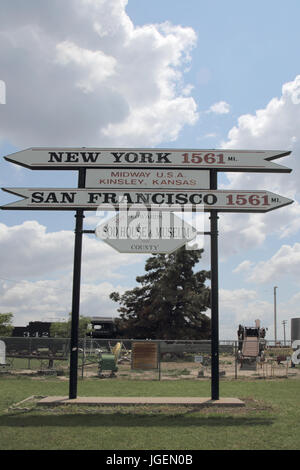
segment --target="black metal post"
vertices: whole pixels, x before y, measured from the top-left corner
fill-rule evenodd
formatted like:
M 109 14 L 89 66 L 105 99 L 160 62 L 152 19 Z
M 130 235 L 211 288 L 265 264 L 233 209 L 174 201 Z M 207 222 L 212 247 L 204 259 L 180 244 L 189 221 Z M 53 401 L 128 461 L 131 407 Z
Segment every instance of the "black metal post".
M 238 353 L 238 343 L 239 342 L 235 341 L 234 349 L 235 359 L 235 379 L 237 379 L 237 369 Z
M 77 209 L 75 215 L 76 219 L 75 232 L 74 259 L 73 272 L 73 282 L 72 305 L 71 332 L 70 357 L 69 395 L 69 399 L 75 399 L 77 396 L 77 386 L 78 364 L 78 333 L 79 321 L 80 299 L 81 268 L 82 248 L 82 238 L 84 213 L 84 209 Z M 78 178 L 78 188 L 85 188 L 85 182 L 86 170 L 84 168 L 79 169 Z
M 211 400 L 219 400 L 219 309 L 218 265 L 218 214 L 217 210 L 210 210 L 211 252 Z M 217 189 L 217 170 L 210 170 L 210 189 Z
M 159 365 L 158 363 L 159 369 L 159 382 L 161 379 L 161 343 L 159 340 L 158 345 L 158 357 Z

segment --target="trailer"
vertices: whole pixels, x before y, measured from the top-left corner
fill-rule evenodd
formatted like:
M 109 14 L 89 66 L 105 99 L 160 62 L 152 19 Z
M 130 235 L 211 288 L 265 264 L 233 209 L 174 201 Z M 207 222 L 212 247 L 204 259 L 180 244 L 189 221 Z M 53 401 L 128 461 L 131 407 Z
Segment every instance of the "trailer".
M 255 326 L 245 326 L 239 325 L 238 332 L 238 360 L 240 363 L 241 368 L 248 368 L 256 370 L 256 363 L 264 360 L 264 353 L 266 346 L 265 335 L 266 337 L 266 329 L 260 327 L 260 320 L 256 320 Z

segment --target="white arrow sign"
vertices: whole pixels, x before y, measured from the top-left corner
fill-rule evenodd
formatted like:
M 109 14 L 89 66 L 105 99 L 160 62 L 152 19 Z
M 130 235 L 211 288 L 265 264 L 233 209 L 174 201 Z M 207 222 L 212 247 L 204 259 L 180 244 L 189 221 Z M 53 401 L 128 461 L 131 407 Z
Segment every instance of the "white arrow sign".
M 115 149 L 81 148 L 30 148 L 4 157 L 8 161 L 32 169 L 57 169 L 102 168 L 177 168 L 204 169 L 215 169 L 219 171 L 244 171 L 267 172 L 291 172 L 289 168 L 273 163 L 272 160 L 289 155 L 292 151 L 278 150 L 242 150 L 188 149 L 137 149 L 119 148 Z
M 149 208 L 157 210 L 176 211 L 187 210 L 204 211 L 217 210 L 221 212 L 267 212 L 290 204 L 294 201 L 285 197 L 266 191 L 250 190 L 246 191 L 230 190 L 164 190 L 160 191 L 146 190 L 137 191 L 81 189 L 60 188 L 3 188 L 4 191 L 23 197 L 25 199 L 2 206 L 1 209 L 8 210 L 12 209 L 17 210 L 21 209 L 28 210 L 75 210 L 79 209 L 90 210 L 113 210 L 136 205 L 142 208 Z
M 122 253 L 171 253 L 191 240 L 195 238 L 197 230 L 188 223 L 171 212 L 165 213 L 156 211 L 135 213 L 129 212 L 121 212 L 108 221 L 103 223 L 96 228 L 96 236 L 104 241 L 118 251 Z
M 116 168 L 114 169 L 88 169 L 86 172 L 86 188 L 94 188 L 131 189 L 154 189 L 158 190 L 165 189 L 189 189 L 193 188 L 202 189 L 209 189 L 210 185 L 210 179 L 209 170 L 196 171 L 181 169 L 176 170 L 152 169 L 132 169 L 128 168 L 124 169 Z

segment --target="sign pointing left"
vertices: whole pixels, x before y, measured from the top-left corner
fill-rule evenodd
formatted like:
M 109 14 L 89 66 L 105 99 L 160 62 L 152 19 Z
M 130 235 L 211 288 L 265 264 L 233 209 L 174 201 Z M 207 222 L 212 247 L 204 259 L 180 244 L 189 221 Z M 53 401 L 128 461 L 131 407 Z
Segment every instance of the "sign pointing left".
M 88 148 L 31 148 L 3 157 L 10 162 L 34 170 L 58 170 L 68 170 L 84 168 L 139 168 L 144 169 L 148 168 L 167 169 L 174 168 L 200 170 L 213 169 L 218 171 L 267 172 L 291 172 L 291 169 L 273 162 L 273 160 L 289 155 L 292 151 L 280 150 L 232 150 L 224 149 L 220 150 L 212 149 L 162 149 L 158 148 L 140 149 L 118 148 L 114 149 Z
M 170 211 L 193 210 L 200 212 L 214 209 L 223 212 L 267 212 L 292 203 L 292 200 L 267 191 L 247 190 L 238 191 L 234 190 L 163 190 L 159 191 L 147 190 L 136 191 L 132 190 L 109 190 L 80 188 L 76 189 L 64 188 L 1 188 L 5 191 L 23 197 L 24 199 L 2 206 L 1 209 L 48 210 L 74 210 L 81 209 L 93 211 L 98 210 L 114 210 L 124 207 L 139 206 L 141 210 L 147 208 Z

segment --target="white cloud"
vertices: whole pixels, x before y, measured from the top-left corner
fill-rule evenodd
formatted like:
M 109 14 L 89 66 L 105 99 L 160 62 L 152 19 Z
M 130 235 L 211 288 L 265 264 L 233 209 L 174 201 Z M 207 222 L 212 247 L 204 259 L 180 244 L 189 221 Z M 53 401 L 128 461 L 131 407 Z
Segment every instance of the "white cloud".
M 260 319 L 262 327 L 272 328 L 272 324 L 273 316 L 272 317 L 273 308 L 272 304 L 264 299 L 260 299 L 258 294 L 255 290 L 239 289 L 228 290 L 224 289 L 220 289 L 220 325 L 223 325 L 220 329 L 220 339 L 227 340 L 237 340 L 237 333 L 238 325 L 241 324 L 247 326 L 255 326 L 255 319 Z M 269 334 L 267 339 L 273 339 Z
M 211 113 L 222 115 L 220 114 L 228 114 L 230 111 L 230 106 L 227 102 L 223 101 L 220 101 L 210 106 L 209 110 L 206 112 Z
M 0 224 L 0 278 L 15 279 L 31 279 L 36 277 L 47 276 L 57 273 L 71 273 L 73 265 L 74 233 L 70 231 L 47 232 L 46 227 L 33 220 L 24 222 L 23 224 L 9 227 L 4 224 Z M 99 278 L 100 272 L 102 279 L 120 278 L 118 271 L 121 265 L 132 265 L 139 262 L 143 259 L 143 255 L 121 254 L 116 251 L 103 242 L 93 237 L 83 236 L 83 247 L 82 268 L 83 278 L 91 280 Z
M 268 291 L 260 293 L 253 290 L 241 289 L 236 289 L 230 290 L 224 289 L 220 289 L 220 339 L 227 340 L 237 340 L 237 331 L 239 323 L 246 326 L 254 326 L 256 318 L 261 320 L 261 326 L 268 329 L 266 339 L 270 341 L 274 341 L 274 314 L 273 287 Z M 300 297 L 300 292 L 296 292 L 292 297 L 285 301 L 284 290 L 279 287 L 277 291 L 277 338 L 283 341 L 283 332 L 282 321 L 287 319 L 286 339 L 290 341 L 290 322 L 291 318 L 300 317 L 300 311 L 299 303 Z
M 5 109 L 5 119 L 1 124 L 0 137 L 18 147 L 57 145 L 74 146 L 91 146 L 128 145 L 154 146 L 164 140 L 175 140 L 184 125 L 193 125 L 198 118 L 195 100 L 190 96 L 191 86 L 184 82 L 183 75 L 190 61 L 190 52 L 196 42 L 196 34 L 192 28 L 177 26 L 169 23 L 135 26 L 126 13 L 127 0 L 71 0 L 43 2 L 37 0 L 13 1 L 3 0 L 0 21 L 0 54 L 3 70 L 1 78 L 7 84 L 8 94 Z
M 72 308 L 72 289 L 71 285 L 72 281 L 71 276 L 52 281 L 50 280 L 30 282 L 29 281 L 11 282 L 0 280 L 0 291 L 1 295 L 0 312 L 12 312 L 14 316 L 13 319 L 14 326 L 25 326 L 31 321 L 66 320 Z M 97 316 L 101 315 L 110 316 L 118 316 L 117 310 L 118 305 L 109 299 L 109 294 L 115 290 L 122 293 L 124 291 L 124 287 L 105 282 L 94 284 L 82 283 L 81 292 L 80 313 L 85 316 Z
M 232 128 L 228 134 L 228 140 L 222 143 L 222 148 L 261 149 L 292 150 L 291 156 L 277 160 L 275 162 L 294 169 L 291 174 L 281 173 L 275 174 L 253 174 L 235 173 L 227 174 L 231 188 L 240 188 L 242 183 L 244 189 L 264 189 L 276 192 L 283 191 L 287 197 L 295 197 L 299 191 L 299 180 L 300 160 L 299 155 L 300 147 L 297 138 L 299 132 L 300 118 L 300 104 L 295 98 L 300 92 L 300 76 L 297 76 L 294 81 L 284 84 L 282 88 L 282 95 L 278 98 L 274 98 L 267 104 L 265 108 L 258 110 L 255 115 L 243 115 L 238 120 L 238 125 Z
M 227 260 L 230 256 L 238 254 L 243 254 L 252 249 L 261 247 L 265 241 L 268 233 L 271 233 L 267 225 L 266 214 L 259 214 L 235 213 L 231 214 L 219 213 L 219 229 L 220 233 L 219 240 L 220 248 L 219 255 L 221 260 L 223 261 Z
M 235 273 L 245 272 L 249 271 L 249 270 L 254 263 L 248 260 L 246 260 L 242 262 L 232 271 Z
M 142 146 L 145 142 L 145 137 L 151 145 L 156 145 L 163 141 L 168 140 L 172 141 L 176 140 L 181 129 L 184 123 L 194 124 L 196 121 L 196 106 L 192 98 L 184 98 L 180 97 L 169 100 L 161 100 L 147 107 L 138 109 L 138 107 L 129 114 L 128 118 L 119 124 L 110 124 L 102 130 L 102 134 L 105 139 L 111 140 L 112 136 L 119 142 L 126 143 L 127 146 Z M 189 102 L 189 106 L 187 106 L 187 99 Z M 164 124 L 162 127 L 162 121 Z
M 298 136 L 300 125 L 300 75 L 292 81 L 283 85 L 281 97 L 274 98 L 263 108 L 259 110 L 253 115 L 245 115 L 240 117 L 236 126 L 229 132 L 227 141 L 222 143 L 221 147 L 231 149 L 264 149 L 293 150 L 292 155 L 277 162 L 293 169 L 291 174 L 226 173 L 228 182 L 219 186 L 225 189 L 263 189 L 277 193 L 295 200 L 294 204 L 265 214 L 220 214 L 219 228 L 220 232 L 220 256 L 223 260 L 233 255 L 243 254 L 243 259 L 233 271 L 239 275 L 244 275 L 246 280 L 253 282 L 259 289 L 261 284 L 282 286 L 279 290 L 277 307 L 278 317 L 277 325 L 279 338 L 284 336 L 281 324 L 282 319 L 288 320 L 287 339 L 289 332 L 289 319 L 299 316 L 299 293 L 295 293 L 292 297 L 288 298 L 290 290 L 299 287 L 300 243 L 280 245 L 283 240 L 298 233 L 300 226 L 299 179 L 300 161 L 299 157 L 300 149 Z M 257 318 L 261 320 L 263 326 L 269 329 L 267 339 L 274 340 L 274 308 L 271 288 L 269 293 L 243 289 L 220 289 L 220 335 L 221 339 L 235 339 L 238 323 L 252 325 Z M 251 261 L 250 254 L 253 249 L 262 248 L 270 235 L 275 254 L 269 259 L 256 263 Z M 245 260 L 245 252 L 250 257 Z M 289 283 L 286 290 L 285 282 Z
M 0 277 L 26 279 L 37 276 L 41 276 L 52 273 L 54 271 L 68 271 L 72 263 L 72 248 L 74 236 L 73 232 L 63 231 L 50 233 L 46 233 L 46 228 L 35 221 L 27 221 L 22 224 L 10 227 L 0 223 Z
M 255 291 L 253 290 L 241 289 L 229 290 L 221 289 L 220 292 L 220 301 L 222 302 L 222 306 L 227 309 L 230 307 L 231 308 L 239 302 L 243 301 L 247 301 L 247 302 L 255 300 L 257 295 Z
M 26 321 L 40 320 L 53 315 L 58 317 L 62 314 L 67 314 L 71 311 L 74 233 L 70 231 L 47 232 L 45 227 L 36 221 L 27 221 L 20 225 L 10 227 L 0 223 L 0 312 L 13 312 L 15 316 L 15 324 L 22 324 Z M 100 240 L 84 236 L 83 241 L 82 272 L 81 303 L 81 314 L 86 315 L 97 315 L 102 314 L 117 315 L 117 305 L 109 299 L 109 294 L 115 290 L 120 292 L 124 291 L 124 283 L 127 283 L 128 273 L 123 275 L 119 273 L 120 266 L 129 267 L 144 260 L 144 255 L 120 254 Z
M 294 81 L 284 84 L 282 88 L 282 95 L 278 98 L 274 98 L 263 108 L 259 110 L 253 115 L 244 115 L 239 118 L 237 125 L 230 130 L 227 141 L 222 142 L 221 147 L 229 149 L 261 149 L 292 150 L 291 156 L 276 160 L 279 164 L 289 167 L 293 170 L 290 174 L 284 173 L 250 173 L 238 172 L 226 173 L 228 183 L 220 185 L 223 189 L 256 189 L 270 191 L 295 200 L 294 204 L 263 214 L 222 214 L 221 222 L 225 235 L 221 241 L 223 245 L 222 251 L 226 256 L 263 245 L 268 235 L 276 235 L 279 240 L 294 235 L 299 231 L 300 225 L 299 185 L 300 175 L 300 146 L 297 137 L 300 125 L 300 104 L 297 98 L 300 94 L 300 76 L 297 76 Z
M 65 41 L 57 45 L 57 62 L 62 65 L 66 66 L 70 64 L 74 64 L 81 68 L 85 68 L 87 73 L 86 79 L 83 79 L 77 83 L 78 87 L 88 92 L 94 91 L 96 86 L 104 82 L 115 74 L 116 65 L 117 63 L 115 58 L 110 56 L 105 55 L 102 51 L 93 51 L 86 49 L 82 49 L 75 44 L 68 41 Z
M 257 263 L 252 269 L 248 279 L 249 281 L 257 283 L 265 283 L 271 281 L 276 284 L 278 280 L 286 276 L 292 276 L 299 284 L 300 272 L 300 244 L 296 242 L 293 246 L 287 245 L 282 245 L 278 251 L 268 260 Z

